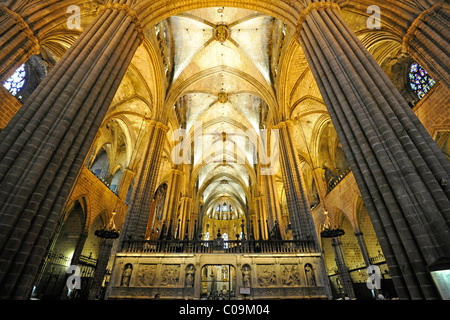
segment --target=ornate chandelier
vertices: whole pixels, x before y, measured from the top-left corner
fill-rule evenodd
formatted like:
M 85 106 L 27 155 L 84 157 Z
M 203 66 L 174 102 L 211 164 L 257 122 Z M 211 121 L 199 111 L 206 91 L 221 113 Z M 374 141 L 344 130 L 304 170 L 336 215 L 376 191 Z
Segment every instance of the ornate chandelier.
M 116 213 L 116 211 L 114 210 L 110 219 L 107 224 L 106 224 L 102 227 L 96 230 L 94 233 L 95 236 L 105 239 L 117 239 L 119 236 L 119 231 L 117 230 L 116 229 L 114 221 L 114 217 Z
M 331 225 L 331 221 L 326 210 L 324 210 L 325 220 L 321 227 L 321 231 L 320 233 L 322 238 L 332 238 L 344 235 L 345 231 L 335 225 L 333 226 Z

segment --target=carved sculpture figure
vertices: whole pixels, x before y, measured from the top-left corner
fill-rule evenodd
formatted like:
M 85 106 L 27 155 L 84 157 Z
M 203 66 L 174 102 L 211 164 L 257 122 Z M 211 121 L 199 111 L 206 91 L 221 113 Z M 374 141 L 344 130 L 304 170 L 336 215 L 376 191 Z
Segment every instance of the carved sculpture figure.
M 313 268 L 311 264 L 310 265 L 309 263 L 305 265 L 305 269 L 306 281 L 308 286 L 316 286 L 316 281 Z
M 249 288 L 250 286 L 250 267 L 248 265 L 244 265 L 242 271 L 243 281 L 243 285 L 244 287 Z
M 129 286 L 132 273 L 132 265 L 130 264 L 126 264 L 124 268 L 124 270 L 122 274 L 121 285 L 122 286 Z
M 192 287 L 194 286 L 195 274 L 195 268 L 192 264 L 188 266 L 186 270 L 186 287 Z

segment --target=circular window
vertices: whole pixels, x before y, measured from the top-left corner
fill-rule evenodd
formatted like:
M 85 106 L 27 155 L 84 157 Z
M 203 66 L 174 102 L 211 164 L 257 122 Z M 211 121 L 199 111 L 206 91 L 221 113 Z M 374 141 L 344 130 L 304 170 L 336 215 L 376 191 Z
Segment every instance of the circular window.
M 25 84 L 26 73 L 25 69 L 25 65 L 23 63 L 23 65 L 19 67 L 11 77 L 3 83 L 3 86 L 14 96 L 16 96 L 24 86 Z
M 433 86 L 435 82 L 428 74 L 419 64 L 414 62 L 410 67 L 409 76 L 410 86 L 421 100 L 426 94 Z

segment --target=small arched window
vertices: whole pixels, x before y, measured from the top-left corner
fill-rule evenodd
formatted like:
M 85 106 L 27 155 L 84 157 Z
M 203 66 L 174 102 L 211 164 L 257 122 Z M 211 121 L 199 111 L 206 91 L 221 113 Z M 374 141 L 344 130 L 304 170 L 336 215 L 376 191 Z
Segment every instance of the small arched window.
M 3 83 L 3 86 L 14 96 L 16 96 L 24 86 L 25 85 L 26 73 L 25 66 L 24 64 L 19 67 L 11 77 Z
M 121 176 L 121 172 L 122 173 L 120 169 L 118 169 L 114 175 L 111 182 L 110 189 L 111 190 L 114 192 L 115 192 L 119 191 L 117 190 L 120 180 Z
M 109 161 L 107 153 L 103 147 L 97 155 L 90 170 L 100 179 L 104 180 L 106 177 L 109 171 Z
M 417 63 L 415 62 L 410 65 L 409 76 L 409 80 L 410 86 L 420 99 L 424 97 L 434 85 L 436 81 Z

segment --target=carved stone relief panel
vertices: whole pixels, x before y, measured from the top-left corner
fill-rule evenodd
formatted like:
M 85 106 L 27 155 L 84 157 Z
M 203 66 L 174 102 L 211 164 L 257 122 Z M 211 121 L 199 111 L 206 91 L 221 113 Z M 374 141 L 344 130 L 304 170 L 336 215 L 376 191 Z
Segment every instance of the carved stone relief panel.
M 270 286 L 274 286 L 276 283 L 276 274 L 274 265 L 257 265 L 257 281 L 259 285 L 260 286 L 265 287 Z
M 300 277 L 299 268 L 298 264 L 282 264 L 281 267 L 281 277 L 282 285 L 285 286 L 300 286 L 301 284 Z
M 156 275 L 156 269 L 157 265 L 155 264 L 141 264 L 137 273 L 135 283 L 136 286 L 153 286 L 155 281 Z
M 180 276 L 180 265 L 178 264 L 175 264 L 171 265 L 163 265 L 162 271 L 161 274 L 160 286 L 174 286 L 179 284 Z

